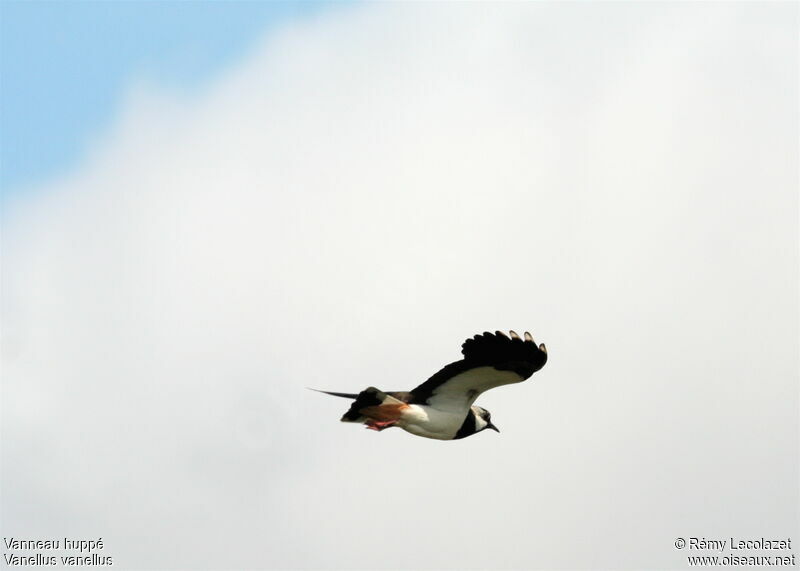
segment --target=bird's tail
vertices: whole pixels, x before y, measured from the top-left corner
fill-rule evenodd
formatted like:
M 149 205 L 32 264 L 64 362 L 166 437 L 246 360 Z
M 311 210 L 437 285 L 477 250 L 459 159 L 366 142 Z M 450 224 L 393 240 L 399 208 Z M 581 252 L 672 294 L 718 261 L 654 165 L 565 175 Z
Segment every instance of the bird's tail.
M 408 408 L 408 405 L 402 401 L 374 387 L 370 387 L 355 396 L 355 401 L 350 408 L 341 418 L 341 422 L 364 422 L 371 419 L 376 420 L 396 420 L 403 409 Z
M 344 398 L 355 399 L 360 395 L 351 393 L 345 393 L 325 391 L 317 389 L 309 388 L 311 390 L 322 393 L 330 395 Z

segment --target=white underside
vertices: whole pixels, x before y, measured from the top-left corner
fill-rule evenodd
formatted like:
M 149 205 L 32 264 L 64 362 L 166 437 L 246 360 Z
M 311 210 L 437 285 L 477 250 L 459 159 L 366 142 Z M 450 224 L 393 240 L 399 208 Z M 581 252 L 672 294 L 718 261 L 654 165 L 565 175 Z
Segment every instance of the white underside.
M 469 409 L 459 412 L 438 410 L 429 406 L 412 404 L 404 412 L 396 425 L 414 435 L 430 438 L 445 440 L 453 439 L 463 423 Z
M 445 440 L 453 439 L 461 427 L 476 398 L 485 391 L 499 386 L 521 382 L 525 379 L 517 373 L 509 370 L 499 370 L 489 365 L 470 369 L 451 378 L 435 389 L 425 405 L 412 404 L 404 411 L 397 425 L 412 434 L 429 438 Z M 480 418 L 477 422 L 483 427 L 487 424 Z

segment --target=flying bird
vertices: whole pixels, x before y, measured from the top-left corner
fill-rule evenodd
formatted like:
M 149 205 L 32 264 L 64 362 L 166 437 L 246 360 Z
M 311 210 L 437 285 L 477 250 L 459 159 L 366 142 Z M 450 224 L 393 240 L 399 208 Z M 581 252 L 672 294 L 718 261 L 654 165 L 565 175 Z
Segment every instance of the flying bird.
M 417 436 L 442 440 L 462 439 L 487 429 L 499 431 L 492 421 L 489 411 L 472 403 L 484 392 L 499 386 L 522 382 L 544 366 L 548 358 L 545 344 L 537 345 L 530 333 L 524 332 L 524 339 L 511 330 L 509 336 L 497 330 L 494 334 L 487 332 L 466 340 L 462 346 L 463 359 L 447 365 L 427 380 L 409 392 L 384 392 L 372 386 L 357 394 L 323 391 L 318 392 L 355 400 L 340 421 L 365 424 L 368 429 L 379 431 L 395 426 Z

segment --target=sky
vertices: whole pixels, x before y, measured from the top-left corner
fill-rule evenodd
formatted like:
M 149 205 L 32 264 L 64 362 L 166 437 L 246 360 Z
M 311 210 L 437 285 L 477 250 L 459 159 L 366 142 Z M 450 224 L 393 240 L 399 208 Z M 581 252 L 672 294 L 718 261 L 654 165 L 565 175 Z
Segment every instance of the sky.
M 686 569 L 689 556 L 716 553 L 674 547 L 678 538 L 800 538 L 798 446 L 798 6 L 791 3 L 394 3 L 338 4 L 278 17 L 262 4 L 246 5 L 263 19 L 249 22 L 240 4 L 166 4 L 210 26 L 221 17 L 240 23 L 243 39 L 177 33 L 174 42 L 147 46 L 151 26 L 165 34 L 176 24 L 135 16 L 124 35 L 91 31 L 153 5 L 92 3 L 65 33 L 63 52 L 89 64 L 96 41 L 131 53 L 75 85 L 53 72 L 34 81 L 15 69 L 36 38 L 3 40 L 3 108 L 58 114 L 58 107 L 105 92 L 103 110 L 76 111 L 74 122 L 54 122 L 52 148 L 31 154 L 41 136 L 13 121 L 3 140 L 3 163 L 11 162 L 2 214 L 2 422 L 0 531 L 3 537 L 101 539 L 116 568 L 136 569 Z M 394 428 L 378 433 L 338 421 L 348 402 L 306 390 L 411 389 L 458 356 L 464 338 L 495 329 L 529 331 L 548 347 L 549 363 L 529 381 L 488 392 L 478 399 L 499 429 L 454 442 L 421 439 Z M 69 84 L 64 102 L 45 102 L 25 92 Z M 3 7 L 3 26 L 37 17 Z
M 70 169 L 98 141 L 123 104 L 125 91 L 142 82 L 151 82 L 184 92 L 189 97 L 249 51 L 260 36 L 298 17 L 309 17 L 325 8 L 323 2 L 78 2 L 35 2 L 7 1 L 0 4 L 0 68 L 3 72 L 0 117 L 3 127 L 0 186 L 6 194 L 30 188 Z

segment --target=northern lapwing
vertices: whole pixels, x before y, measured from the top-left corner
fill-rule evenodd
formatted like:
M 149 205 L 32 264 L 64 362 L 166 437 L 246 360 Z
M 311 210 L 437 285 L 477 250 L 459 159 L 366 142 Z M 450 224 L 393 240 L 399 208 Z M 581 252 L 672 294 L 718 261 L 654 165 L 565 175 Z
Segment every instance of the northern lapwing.
M 522 382 L 544 366 L 548 358 L 545 344 L 537 345 L 530 333 L 525 332 L 523 338 L 513 331 L 506 335 L 498 330 L 494 334 L 487 332 L 466 340 L 462 346 L 463 359 L 447 365 L 426 381 L 409 392 L 384 392 L 372 386 L 357 394 L 323 391 L 319 391 L 330 395 L 353 399 L 354 403 L 340 421 L 362 423 L 368 428 L 377 431 L 396 426 L 414 435 L 441 440 L 461 439 L 487 429 L 499 431 L 492 422 L 489 411 L 473 404 L 479 395 L 498 386 Z

